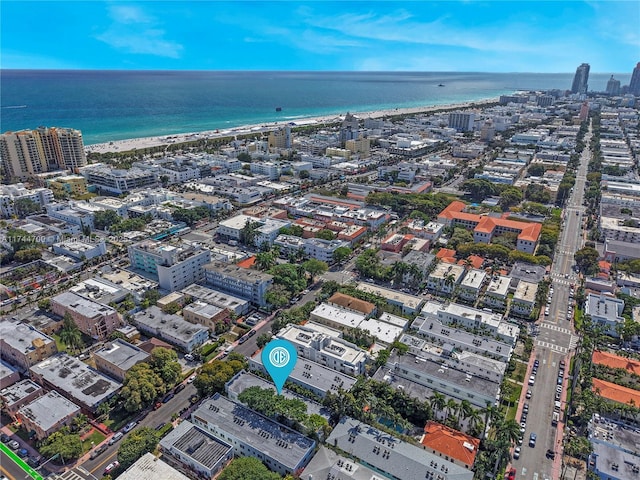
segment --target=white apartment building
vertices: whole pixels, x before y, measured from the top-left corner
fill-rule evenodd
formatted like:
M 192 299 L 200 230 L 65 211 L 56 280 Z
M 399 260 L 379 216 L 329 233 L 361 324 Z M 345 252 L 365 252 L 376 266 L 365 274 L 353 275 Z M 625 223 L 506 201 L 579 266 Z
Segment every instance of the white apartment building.
M 479 296 L 482 288 L 487 278 L 487 275 L 485 271 L 476 269 L 469 269 L 458 287 L 458 295 L 462 298 L 468 301 L 475 301 Z
M 279 235 L 273 243 L 279 246 L 281 255 L 285 256 L 297 253 L 301 251 L 308 257 L 317 259 L 332 264 L 334 252 L 341 247 L 349 247 L 350 243 L 343 240 L 325 240 L 317 238 L 304 238 L 288 235 Z
M 535 306 L 536 297 L 538 289 L 538 284 L 536 284 L 520 280 L 513 297 L 511 304 L 511 312 L 516 315 L 523 316 L 530 316 Z
M 193 283 L 204 280 L 204 266 L 211 261 L 211 251 L 194 245 L 184 246 L 167 245 L 153 240 L 146 240 L 128 247 L 128 253 L 132 268 L 147 273 L 159 284 L 160 288 L 172 292 L 184 288 Z
M 28 200 L 42 207 L 47 204 L 54 201 L 53 193 L 50 189 L 46 188 L 27 189 L 22 182 L 10 185 L 0 185 L 0 215 L 4 218 L 9 218 L 17 214 L 15 206 L 17 202 Z
M 255 217 L 241 214 L 229 218 L 221 221 L 220 220 L 216 231 L 219 236 L 227 239 L 239 241 L 241 237 L 242 230 L 247 224 L 256 222 L 261 223 L 259 219 Z
M 134 315 L 133 324 L 141 331 L 148 335 L 154 336 L 161 339 L 185 352 L 191 352 L 209 339 L 209 330 L 202 325 L 189 322 L 179 315 L 164 313 L 161 309 L 156 306 L 152 306 Z
M 439 262 L 427 278 L 427 289 L 447 295 L 451 294 L 456 287 L 460 284 L 466 272 L 465 268 L 461 265 L 451 264 L 444 262 Z
M 485 331 L 497 336 L 507 344 L 514 345 L 519 335 L 519 328 L 501 320 L 502 316 L 493 312 L 474 308 L 454 303 L 441 304 L 441 303 L 431 301 L 426 303 L 421 312 L 421 316 L 429 320 L 437 320 L 441 323 L 447 325 L 458 325 L 471 330 Z
M 273 282 L 273 276 L 269 274 L 249 269 L 242 268 L 238 266 L 221 262 L 215 261 L 204 266 L 206 283 L 214 287 L 219 290 L 248 299 L 255 305 L 262 307 L 266 306 L 265 294 Z
M 504 308 L 506 305 L 511 279 L 510 277 L 502 276 L 494 276 L 491 280 L 486 290 L 483 302 L 491 307 L 500 308 Z
M 99 165 L 93 166 L 91 165 L 80 170 L 80 173 L 86 178 L 88 183 L 95 186 L 99 189 L 119 195 L 125 192 L 129 192 L 135 189 L 142 188 L 159 187 L 159 179 L 156 172 L 149 170 L 145 170 L 138 168 L 133 168 L 126 170 L 113 169 L 104 165 Z
M 313 323 L 303 326 L 290 324 L 280 331 L 276 336 L 289 341 L 294 344 L 299 356 L 315 362 L 337 371 L 350 375 L 356 376 L 364 373 L 366 364 L 369 358 L 366 352 L 355 345 L 329 334 L 325 330 L 315 327 Z

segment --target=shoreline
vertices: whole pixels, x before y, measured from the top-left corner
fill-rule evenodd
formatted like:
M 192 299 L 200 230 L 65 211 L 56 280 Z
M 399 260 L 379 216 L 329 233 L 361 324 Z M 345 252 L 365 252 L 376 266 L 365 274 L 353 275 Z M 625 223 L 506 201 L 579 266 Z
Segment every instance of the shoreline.
M 336 122 L 344 118 L 344 114 L 339 114 L 310 117 L 306 117 L 286 122 L 267 122 L 259 124 L 245 125 L 219 130 L 214 130 L 173 134 L 117 140 L 109 142 L 85 145 L 86 154 L 95 153 L 119 153 L 148 148 L 181 143 L 202 139 L 212 139 L 237 135 L 243 135 L 253 133 L 262 133 L 284 125 L 294 123 L 293 127 L 300 127 L 310 125 L 317 125 L 329 122 Z M 348 112 L 359 118 L 378 118 L 386 116 L 427 113 L 437 110 L 446 109 L 468 108 L 472 105 L 480 105 L 497 102 L 498 98 L 487 98 L 474 101 L 469 101 L 460 103 L 413 107 L 408 107 L 362 112 Z

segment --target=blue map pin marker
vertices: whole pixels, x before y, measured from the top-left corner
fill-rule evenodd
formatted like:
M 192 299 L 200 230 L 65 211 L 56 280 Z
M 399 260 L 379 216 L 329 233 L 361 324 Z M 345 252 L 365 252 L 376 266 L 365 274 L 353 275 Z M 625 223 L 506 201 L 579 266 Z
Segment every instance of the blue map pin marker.
M 261 356 L 262 362 L 267 371 L 270 375 L 276 387 L 278 394 L 281 394 L 282 389 L 289 375 L 292 371 L 297 361 L 297 352 L 295 346 L 289 341 L 281 339 L 274 339 L 267 344 L 264 348 Z

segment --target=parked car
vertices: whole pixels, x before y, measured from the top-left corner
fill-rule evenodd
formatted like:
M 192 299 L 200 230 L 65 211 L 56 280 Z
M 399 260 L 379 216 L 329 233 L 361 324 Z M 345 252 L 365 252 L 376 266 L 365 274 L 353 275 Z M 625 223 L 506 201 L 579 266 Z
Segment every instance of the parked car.
M 0 436 L 0 440 L 1 442 L 6 444 L 10 442 L 11 440 L 11 439 L 7 434 L 3 433 Z
M 92 459 L 96 458 L 107 450 L 108 446 L 107 444 L 102 444 L 92 450 L 90 457 Z
M 29 457 L 27 460 L 27 464 L 33 468 L 37 468 L 40 464 L 40 458 L 38 457 Z
M 529 442 L 529 446 L 533 448 L 534 448 L 536 444 L 537 436 L 535 433 L 531 433 L 530 435 Z
M 532 395 L 532 393 L 531 389 L 528 389 L 525 396 L 526 399 L 531 399 Z
M 168 402 L 174 397 L 174 393 L 172 392 L 171 392 L 165 396 L 162 401 L 163 403 L 167 403 Z
M 518 459 L 520 456 L 521 449 L 520 446 L 516 446 L 514 450 L 513 457 L 513 459 Z
M 27 457 L 29 453 L 27 449 L 23 448 L 22 448 L 17 451 L 18 456 L 22 458 L 26 458 Z
M 122 432 L 118 432 L 114 434 L 114 435 L 109 441 L 109 445 L 113 445 L 114 444 L 121 439 L 124 435 Z
M 186 385 L 184 384 L 180 384 L 176 386 L 174 390 L 174 393 L 178 393 L 186 388 Z
M 195 380 L 197 375 L 195 374 L 191 375 L 187 380 L 187 383 L 191 383 Z
M 153 407 L 153 410 L 157 410 L 162 406 L 162 402 L 156 402 Z
M 108 465 L 107 466 L 104 471 L 105 476 L 106 475 L 110 473 L 114 470 L 120 465 L 118 461 L 114 461 Z
M 20 443 L 14 440 L 13 440 L 8 443 L 9 448 L 10 448 L 13 450 L 18 450 L 20 447 Z
M 163 422 L 159 424 L 155 427 L 155 430 L 161 430 L 166 424 L 166 422 Z
M 138 422 L 134 421 L 129 423 L 124 427 L 123 431 L 126 433 L 127 433 L 134 429 Z
M 528 384 L 529 386 L 533 386 L 535 382 L 535 376 L 533 375 L 531 375 L 529 379 Z
M 546 458 L 551 459 L 553 460 L 555 457 L 555 452 L 553 450 L 549 449 L 548 449 L 545 454 Z

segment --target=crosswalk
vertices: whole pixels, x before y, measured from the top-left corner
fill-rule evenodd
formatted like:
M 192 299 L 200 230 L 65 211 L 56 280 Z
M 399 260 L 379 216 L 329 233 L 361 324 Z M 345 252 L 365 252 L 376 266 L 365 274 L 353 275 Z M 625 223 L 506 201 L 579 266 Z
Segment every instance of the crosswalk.
M 572 334 L 571 330 L 568 329 L 554 324 L 546 323 L 542 323 L 540 327 L 545 328 L 551 330 L 552 330 L 566 334 Z
M 537 340 L 536 345 L 538 347 L 542 347 L 561 354 L 567 354 L 571 350 L 575 349 L 577 345 L 578 341 L 578 337 L 571 335 L 569 346 L 568 348 L 557 344 L 541 340 Z
M 539 347 L 545 348 L 558 353 L 565 354 L 568 352 L 568 348 L 560 346 L 552 343 L 539 340 L 538 340 L 536 344 Z
M 553 284 L 558 285 L 569 285 L 575 282 L 570 279 L 558 278 L 552 278 L 553 282 Z

